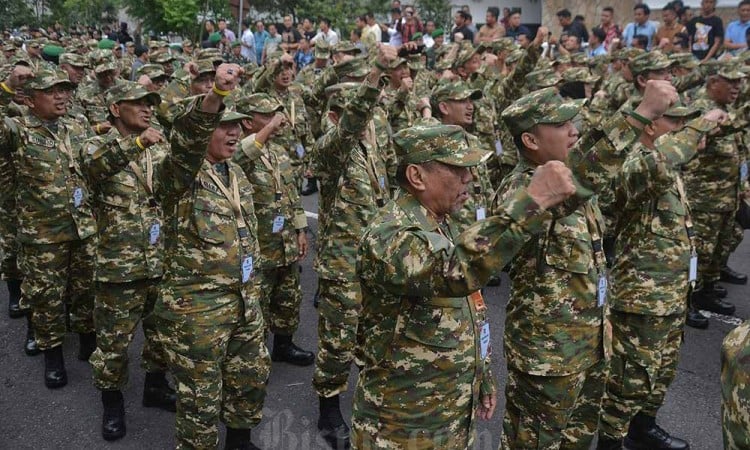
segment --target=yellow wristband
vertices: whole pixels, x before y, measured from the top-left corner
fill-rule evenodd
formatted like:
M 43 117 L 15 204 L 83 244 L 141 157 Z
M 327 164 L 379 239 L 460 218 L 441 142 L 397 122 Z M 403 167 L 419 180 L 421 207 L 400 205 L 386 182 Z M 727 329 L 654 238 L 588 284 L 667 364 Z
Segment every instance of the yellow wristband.
M 137 145 L 141 150 L 145 150 L 146 149 L 144 145 L 142 143 L 139 136 L 135 139 L 136 146 Z
M 225 97 L 231 93 L 231 91 L 229 90 L 222 90 L 220 89 L 214 84 L 212 88 L 212 91 L 216 94 L 222 97 Z
M 10 94 L 14 95 L 16 92 L 8 86 L 7 85 L 5 82 L 0 82 L 0 88 L 1 86 L 3 90 Z
M 258 140 L 254 140 L 254 145 L 255 145 L 257 149 L 263 149 L 263 144 L 261 144 Z
M 94 128 L 96 134 L 100 134 L 100 124 L 97 123 Z

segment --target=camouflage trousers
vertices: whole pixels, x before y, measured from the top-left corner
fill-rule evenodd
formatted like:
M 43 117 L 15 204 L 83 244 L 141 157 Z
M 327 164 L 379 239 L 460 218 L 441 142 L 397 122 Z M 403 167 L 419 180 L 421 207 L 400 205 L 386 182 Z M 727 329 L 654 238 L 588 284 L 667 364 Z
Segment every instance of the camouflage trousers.
M 94 304 L 93 285 L 94 258 L 96 243 L 96 239 L 92 237 L 84 240 L 45 245 L 23 244 L 19 257 L 19 266 L 25 277 L 22 287 L 22 306 L 29 306 L 33 312 L 32 322 L 38 346 L 42 351 L 62 345 L 66 329 L 66 315 L 65 306 L 66 300 L 70 301 L 70 323 L 72 331 L 79 333 L 89 333 L 95 331 L 93 319 L 93 308 Z
M 720 252 L 722 258 L 721 263 L 721 267 L 726 267 L 730 256 L 737 248 L 741 243 L 744 238 L 744 230 L 736 220 L 733 220 L 732 225 L 732 229 L 729 238 L 719 243 L 720 247 L 721 247 Z
M 302 296 L 300 281 L 299 263 L 295 263 L 287 266 L 268 268 L 263 268 L 259 271 L 260 283 L 262 295 L 261 302 L 264 320 L 267 327 L 273 334 L 292 335 L 297 331 L 299 324 L 299 313 Z
M 603 359 L 582 372 L 561 376 L 538 376 L 519 371 L 509 365 L 506 389 L 506 409 L 503 421 L 503 434 L 501 440 L 501 448 L 510 449 L 526 449 L 530 448 L 542 450 L 559 449 L 589 449 L 598 426 L 601 402 L 606 378 L 606 364 Z
M 332 397 L 347 390 L 351 364 L 355 359 L 355 351 L 357 344 L 357 331 L 358 319 L 362 306 L 362 296 L 359 283 L 320 279 L 319 286 L 318 352 L 316 356 L 313 380 L 313 386 L 320 397 Z
M 735 234 L 734 225 L 735 221 L 733 212 L 710 212 L 697 210 L 692 213 L 697 242 L 698 264 L 698 288 L 702 287 L 702 283 L 709 283 L 718 281 L 720 277 L 720 269 L 729 256 L 730 250 L 724 243 L 732 241 Z
M 14 233 L 9 234 L 3 233 L 1 251 L 2 249 L 2 260 L 0 260 L 0 272 L 2 272 L 2 280 L 23 280 L 24 276 L 19 267 L 18 262 L 18 253 L 20 249 L 20 245 L 16 239 Z
M 157 317 L 152 314 L 158 294 L 159 279 L 145 279 L 122 283 L 109 283 L 99 282 L 95 283 L 94 321 L 97 335 L 97 347 L 90 359 L 93 371 L 94 385 L 101 390 L 120 390 L 126 386 L 128 381 L 128 348 L 134 337 L 138 324 L 141 319 L 145 339 L 141 353 L 142 367 L 147 372 L 166 372 L 166 360 L 157 338 Z
M 184 316 L 178 321 L 171 321 L 160 316 L 158 335 L 166 354 L 169 368 L 177 384 L 176 449 L 201 449 L 218 448 L 218 421 L 223 422 L 226 426 L 239 429 L 250 429 L 260 422 L 271 363 L 269 353 L 265 343 L 265 332 L 261 309 L 257 303 L 253 304 L 254 311 L 245 318 L 241 299 L 238 295 L 224 303 L 229 303 L 218 315 L 215 311 Z
M 721 360 L 722 364 L 721 375 L 722 401 L 722 427 L 724 446 L 725 450 L 741 450 L 750 448 L 750 404 L 748 400 L 750 396 L 750 321 L 746 321 L 726 335 L 722 347 Z
M 605 396 L 602 402 L 602 414 L 599 432 L 614 440 L 624 437 L 631 419 L 640 412 L 651 417 L 655 417 L 664 400 L 668 388 L 675 376 L 678 362 L 685 318 L 684 313 L 666 316 L 653 316 L 610 310 L 609 319 L 612 325 L 613 355 L 610 361 L 609 372 Z

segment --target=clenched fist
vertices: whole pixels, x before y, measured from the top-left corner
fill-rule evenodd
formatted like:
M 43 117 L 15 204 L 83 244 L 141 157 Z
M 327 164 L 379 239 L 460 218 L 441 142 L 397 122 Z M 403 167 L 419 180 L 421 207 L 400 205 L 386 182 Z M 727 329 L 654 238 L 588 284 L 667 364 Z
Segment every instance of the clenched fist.
M 532 199 L 541 207 L 545 209 L 549 208 L 558 204 L 575 194 L 576 190 L 573 179 L 571 170 L 561 161 L 549 161 L 535 170 L 527 190 Z

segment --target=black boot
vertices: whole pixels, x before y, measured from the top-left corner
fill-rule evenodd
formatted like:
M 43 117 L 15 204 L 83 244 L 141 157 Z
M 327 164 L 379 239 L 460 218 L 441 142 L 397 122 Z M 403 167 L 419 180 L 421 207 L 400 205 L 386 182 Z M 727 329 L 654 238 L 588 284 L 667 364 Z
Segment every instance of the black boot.
M 686 325 L 695 328 L 700 329 L 704 329 L 708 328 L 709 324 L 708 318 L 703 315 L 693 306 L 689 306 L 688 308 L 686 320 Z
M 748 276 L 732 269 L 728 266 L 726 266 L 721 269 L 720 276 L 720 280 L 728 283 L 742 285 L 747 284 Z
M 34 356 L 40 354 L 35 337 L 33 327 L 31 321 L 31 312 L 27 316 L 27 327 L 26 338 L 24 348 L 26 355 L 30 356 Z
M 285 362 L 299 366 L 308 366 L 314 363 L 315 356 L 312 352 L 306 351 L 293 344 L 291 335 L 286 335 L 274 334 L 273 350 L 271 356 L 273 362 Z
M 19 318 L 24 316 L 25 312 L 20 308 L 21 288 L 22 280 L 7 280 L 6 284 L 9 292 L 9 300 L 8 313 L 11 318 Z
M 306 196 L 308 196 L 318 192 L 317 178 L 313 177 L 307 179 L 307 186 L 301 191 L 301 195 Z
M 224 450 L 261 450 L 251 442 L 251 429 L 239 429 L 228 427 L 226 427 L 226 437 Z
M 340 410 L 339 395 L 331 397 L 319 397 L 319 417 L 317 425 L 321 435 L 333 450 L 346 450 L 350 449 L 350 443 L 349 428 L 343 418 Z
M 735 306 L 720 299 L 705 289 L 692 292 L 692 303 L 696 308 L 724 315 L 732 315 L 735 311 Z
M 123 395 L 120 390 L 102 390 L 101 395 L 103 406 L 102 435 L 105 440 L 110 441 L 118 440 L 125 436 L 126 432 L 125 415 Z
M 96 332 L 91 332 L 89 333 L 79 333 L 79 348 L 78 359 L 82 361 L 88 361 L 91 355 L 96 349 Z
M 598 440 L 596 450 L 622 450 L 623 440 L 621 439 L 613 439 L 603 435 L 599 433 Z
M 45 384 L 47 388 L 54 389 L 64 387 L 67 383 L 67 375 L 64 364 L 63 352 L 62 345 L 44 351 L 45 369 Z
M 710 283 L 705 283 L 703 288 L 706 292 L 711 293 L 718 298 L 722 299 L 727 297 L 728 291 L 722 286 L 718 284 L 712 282 Z
M 656 424 L 654 417 L 648 416 L 642 413 L 638 413 L 631 421 L 628 433 L 624 440 L 625 447 L 631 450 L 686 450 L 690 448 L 687 442 L 678 438 L 672 437 L 664 430 Z
M 142 405 L 145 407 L 155 407 L 172 412 L 176 412 L 176 392 L 169 384 L 163 372 L 146 372 L 143 394 Z

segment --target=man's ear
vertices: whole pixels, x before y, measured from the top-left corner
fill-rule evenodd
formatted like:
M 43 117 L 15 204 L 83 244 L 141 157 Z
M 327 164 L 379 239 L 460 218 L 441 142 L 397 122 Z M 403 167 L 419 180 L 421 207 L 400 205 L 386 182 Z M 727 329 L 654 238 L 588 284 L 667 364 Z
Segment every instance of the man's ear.
M 539 151 L 539 145 L 537 137 L 533 134 L 528 132 L 524 132 L 521 136 L 521 141 L 526 149 L 530 151 Z
M 411 164 L 406 167 L 405 176 L 408 181 L 410 185 L 415 191 L 422 192 L 426 190 L 426 186 L 424 177 L 425 171 L 424 167 L 419 165 Z

